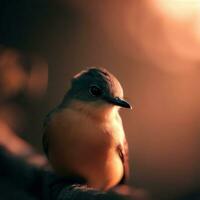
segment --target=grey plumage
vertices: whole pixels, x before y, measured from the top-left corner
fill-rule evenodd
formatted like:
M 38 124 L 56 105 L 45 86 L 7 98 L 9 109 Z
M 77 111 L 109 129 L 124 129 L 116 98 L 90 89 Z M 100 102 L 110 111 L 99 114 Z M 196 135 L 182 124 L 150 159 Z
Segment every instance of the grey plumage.
M 71 82 L 71 86 L 70 88 L 59 105 L 54 108 L 46 117 L 44 123 L 44 127 L 45 129 L 43 137 L 43 147 L 46 154 L 49 155 L 49 130 L 46 131 L 46 129 L 51 123 L 52 119 L 56 113 L 60 113 L 64 110 L 70 108 L 73 103 L 77 101 L 79 102 L 83 102 L 83 105 L 91 105 L 94 109 L 100 109 L 99 113 L 103 107 L 108 108 L 114 105 L 122 107 L 131 108 L 131 107 L 127 102 L 123 100 L 123 90 L 120 84 L 116 78 L 110 73 L 107 70 L 98 68 L 90 68 L 85 70 L 74 76 Z M 122 176 L 120 183 L 123 183 L 127 178 L 129 174 L 128 155 L 128 145 L 125 137 L 116 147 L 116 152 L 120 158 L 123 164 L 124 168 L 123 178 Z M 119 121 L 120 126 L 122 126 L 120 116 Z M 123 129 L 119 128 L 123 131 Z M 95 129 L 94 132 L 95 135 Z

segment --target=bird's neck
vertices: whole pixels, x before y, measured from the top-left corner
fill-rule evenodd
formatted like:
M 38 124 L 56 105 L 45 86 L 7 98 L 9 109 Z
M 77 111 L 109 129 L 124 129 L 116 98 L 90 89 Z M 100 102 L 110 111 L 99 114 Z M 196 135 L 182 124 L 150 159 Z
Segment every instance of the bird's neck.
M 91 117 L 95 119 L 102 120 L 106 120 L 112 118 L 116 115 L 118 115 L 118 110 L 120 109 L 116 106 L 110 105 L 111 104 L 105 105 L 99 105 L 101 106 L 94 104 L 96 103 L 91 103 L 79 101 L 72 101 L 68 107 L 69 108 L 86 115 L 86 116 Z

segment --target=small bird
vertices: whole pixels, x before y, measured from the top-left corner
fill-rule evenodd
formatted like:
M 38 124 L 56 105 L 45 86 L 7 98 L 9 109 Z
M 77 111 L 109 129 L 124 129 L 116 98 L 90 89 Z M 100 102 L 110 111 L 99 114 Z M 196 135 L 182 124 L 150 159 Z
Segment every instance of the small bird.
M 52 166 L 58 174 L 67 177 L 81 178 L 85 180 L 86 184 L 90 187 L 105 191 L 119 184 L 123 183 L 127 179 L 129 174 L 128 153 L 128 147 L 120 115 L 118 111 L 120 107 L 131 108 L 130 104 L 123 99 L 123 90 L 121 85 L 115 76 L 110 73 L 105 69 L 92 67 L 82 71 L 73 77 L 70 89 L 68 90 L 60 104 L 49 113 L 46 118 L 44 123 L 45 129 L 43 137 L 43 144 L 44 150 Z

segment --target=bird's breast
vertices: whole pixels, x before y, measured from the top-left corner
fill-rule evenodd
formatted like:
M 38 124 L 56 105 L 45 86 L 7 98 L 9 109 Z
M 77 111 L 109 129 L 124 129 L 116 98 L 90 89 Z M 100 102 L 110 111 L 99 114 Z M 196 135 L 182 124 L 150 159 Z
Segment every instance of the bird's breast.
M 114 115 L 109 118 L 108 116 L 103 120 L 99 118 L 77 110 L 69 109 L 64 109 L 64 110 L 56 114 L 48 127 L 50 136 L 50 147 L 49 157 L 54 168 L 60 173 L 66 175 L 71 173 L 79 175 L 84 177 L 92 187 L 95 187 L 100 189 L 111 187 L 119 182 L 123 174 L 123 168 L 122 163 L 116 150 L 116 146 L 124 139 L 124 134 L 123 129 L 119 115 Z

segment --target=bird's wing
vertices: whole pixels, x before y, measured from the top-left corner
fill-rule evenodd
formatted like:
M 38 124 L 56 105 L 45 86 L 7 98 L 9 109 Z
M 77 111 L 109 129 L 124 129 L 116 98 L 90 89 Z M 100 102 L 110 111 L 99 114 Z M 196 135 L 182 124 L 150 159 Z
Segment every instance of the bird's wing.
M 128 144 L 126 140 L 125 138 L 123 144 L 118 145 L 117 149 L 120 157 L 122 161 L 124 169 L 124 174 L 120 182 L 120 184 L 124 184 L 127 180 L 129 177 L 129 166 L 128 151 Z

